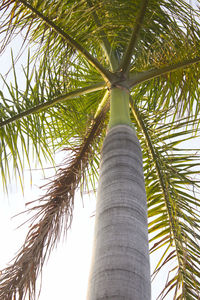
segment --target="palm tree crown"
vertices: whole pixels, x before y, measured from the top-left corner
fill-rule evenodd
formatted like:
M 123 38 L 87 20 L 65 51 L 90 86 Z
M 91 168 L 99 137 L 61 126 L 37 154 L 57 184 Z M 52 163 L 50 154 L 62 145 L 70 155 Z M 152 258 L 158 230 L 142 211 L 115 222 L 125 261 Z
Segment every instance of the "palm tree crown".
M 95 188 L 98 172 L 100 152 L 107 127 L 115 125 L 115 119 L 109 111 L 111 90 L 117 89 L 129 95 L 128 105 L 129 123 L 134 124 L 143 151 L 143 164 L 147 196 L 149 224 L 150 253 L 163 250 L 153 275 L 168 263 L 175 261 L 174 271 L 164 287 L 161 299 L 173 289 L 175 299 L 198 299 L 200 287 L 199 255 L 199 211 L 200 203 L 198 198 L 199 182 L 199 157 L 197 149 L 183 148 L 182 142 L 195 138 L 199 133 L 199 112 L 200 108 L 198 79 L 200 75 L 200 35 L 199 12 L 184 0 L 79 0 L 0 0 L 2 48 L 2 52 L 16 34 L 22 33 L 25 45 L 34 45 L 35 53 L 28 55 L 27 65 L 24 69 L 26 84 L 23 91 L 19 88 L 13 59 L 14 84 L 10 85 L 4 80 L 10 97 L 5 96 L 4 92 L 0 91 L 0 136 L 1 172 L 5 188 L 10 176 L 8 162 L 11 158 L 15 172 L 22 179 L 25 159 L 31 166 L 29 157 L 31 154 L 42 163 L 41 156 L 53 160 L 53 154 L 57 149 L 64 148 L 68 154 L 63 166 L 58 169 L 54 179 L 48 184 L 48 191 L 34 210 L 33 225 L 29 231 L 23 247 L 19 252 L 13 264 L 2 272 L 0 299 L 14 299 L 16 295 L 22 300 L 27 294 L 34 298 L 36 277 L 41 270 L 46 257 L 58 241 L 62 233 L 67 231 L 71 224 L 73 211 L 75 190 L 83 186 Z

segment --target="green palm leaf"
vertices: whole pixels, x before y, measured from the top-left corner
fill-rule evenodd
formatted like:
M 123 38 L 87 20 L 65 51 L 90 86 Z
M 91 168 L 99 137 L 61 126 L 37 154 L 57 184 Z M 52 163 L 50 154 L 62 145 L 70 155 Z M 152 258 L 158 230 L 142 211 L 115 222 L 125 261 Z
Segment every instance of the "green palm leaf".
M 173 117 L 173 109 L 157 113 L 148 112 L 148 107 L 139 108 L 133 103 L 133 111 L 137 121 L 137 125 L 141 131 L 141 143 L 143 151 L 144 161 L 144 172 L 146 180 L 146 186 L 148 206 L 150 242 L 151 251 L 154 252 L 163 248 L 163 255 L 154 272 L 155 274 L 167 263 L 171 263 L 175 259 L 177 263 L 176 271 L 172 278 L 170 276 L 166 285 L 164 294 L 161 294 L 161 300 L 173 287 L 175 290 L 175 300 L 178 296 L 182 299 L 197 299 L 199 295 L 200 276 L 199 267 L 199 243 L 200 236 L 198 233 L 200 224 L 199 221 L 199 206 L 198 193 L 200 185 L 199 176 L 199 161 L 200 157 L 197 153 L 197 149 L 183 149 L 180 144 L 196 138 L 196 129 L 194 125 L 199 124 L 199 119 L 189 122 L 187 118 L 184 118 L 172 123 Z M 197 178 L 193 179 L 195 175 Z

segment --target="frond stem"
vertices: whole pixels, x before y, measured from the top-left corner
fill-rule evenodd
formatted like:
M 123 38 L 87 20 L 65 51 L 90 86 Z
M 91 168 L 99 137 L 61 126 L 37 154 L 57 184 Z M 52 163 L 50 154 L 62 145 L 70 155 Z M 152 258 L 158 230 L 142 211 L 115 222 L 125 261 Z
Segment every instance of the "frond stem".
M 170 201 L 168 193 L 168 189 L 167 184 L 164 179 L 165 177 L 163 173 L 160 168 L 159 162 L 157 158 L 156 154 L 151 138 L 141 117 L 138 109 L 130 95 L 130 103 L 132 112 L 137 123 L 143 133 L 144 134 L 147 146 L 150 151 L 156 170 L 160 184 L 165 202 L 167 209 L 171 231 L 174 237 L 178 236 L 177 235 L 175 227 L 176 226 L 172 216 L 170 212 L 171 211 L 173 210 Z M 178 264 L 181 265 L 181 258 L 179 255 L 177 242 L 175 237 L 174 239 L 176 253 L 178 261 Z
M 112 74 L 109 70 L 105 69 L 101 63 L 94 57 L 80 44 L 61 28 L 58 26 L 46 16 L 24 0 L 17 0 L 29 9 L 38 17 L 41 19 L 51 28 L 57 33 L 75 49 L 79 51 L 89 62 L 92 65 L 96 68 L 105 80 L 109 80 L 110 81 Z
M 106 57 L 107 57 L 111 67 L 112 71 L 116 70 L 118 66 L 117 61 L 115 57 L 108 39 L 106 35 L 106 34 L 102 28 L 99 32 L 100 33 L 100 37 L 102 41 L 102 49 L 104 50 Z M 99 19 L 97 14 L 96 11 L 92 10 L 94 11 L 92 12 L 94 20 L 96 24 L 99 28 L 102 26 Z M 92 1 L 90 0 L 86 0 L 90 8 L 92 8 L 94 7 Z
M 93 145 L 100 135 L 104 127 L 104 119 L 108 111 L 109 107 L 107 102 L 97 117 L 91 121 L 88 130 L 83 138 L 82 142 L 76 149 L 71 149 L 72 153 L 64 162 L 63 167 L 59 169 L 55 177 L 50 183 L 46 185 L 47 191 L 42 197 L 38 199 L 40 203 L 27 211 L 36 211 L 30 219 L 31 225 L 23 245 L 13 260 L 13 264 L 3 270 L 1 276 L 0 299 L 25 299 L 25 295 L 30 299 L 36 299 L 36 281 L 37 277 L 42 270 L 45 260 L 49 255 L 60 239 L 62 235 L 66 234 L 71 225 L 73 214 L 75 191 L 79 185 L 82 176 L 84 176 L 90 161 L 94 155 L 94 149 Z
M 120 70 L 122 73 L 126 73 L 129 69 L 130 64 L 133 52 L 136 45 L 140 30 L 143 23 L 144 18 L 146 11 L 148 3 L 148 0 L 143 0 L 141 6 L 141 8 L 135 22 L 135 25 L 132 32 L 132 36 L 131 37 L 127 48 L 122 59 Z
M 0 128 L 11 123 L 16 121 L 22 118 L 41 111 L 42 110 L 46 109 L 56 104 L 57 103 L 83 95 L 89 93 L 96 91 L 98 91 L 106 88 L 104 81 L 90 86 L 88 87 L 81 88 L 74 91 L 72 91 L 63 95 L 61 95 L 49 101 L 42 103 L 39 104 L 25 111 L 21 112 L 10 118 L 1 122 L 0 123 Z
M 142 72 L 134 73 L 130 73 L 130 78 L 128 83 L 130 88 L 131 88 L 139 84 L 144 82 L 158 77 L 168 73 L 173 72 L 179 69 L 188 67 L 189 66 L 193 64 L 198 63 L 200 62 L 200 57 L 195 57 L 197 58 L 191 58 L 175 64 L 166 66 L 159 69 L 154 69 Z
M 98 118 L 97 117 L 101 112 L 103 108 L 106 104 L 108 100 L 109 96 L 109 92 L 107 89 L 101 101 L 98 106 L 94 116 L 94 118 Z

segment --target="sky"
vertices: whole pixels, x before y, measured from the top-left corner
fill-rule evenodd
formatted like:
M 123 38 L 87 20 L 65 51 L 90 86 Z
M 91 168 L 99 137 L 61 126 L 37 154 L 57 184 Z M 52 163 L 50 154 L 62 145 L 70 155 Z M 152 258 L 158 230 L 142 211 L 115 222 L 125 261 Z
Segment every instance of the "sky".
M 68 299 L 86 299 L 86 293 L 88 276 L 91 257 L 94 222 L 94 217 L 90 217 L 94 214 L 95 198 L 86 196 L 84 203 L 84 207 L 81 199 L 77 194 L 76 199 L 76 204 L 74 212 L 73 226 L 68 233 L 67 239 L 65 242 L 61 241 L 58 246 L 52 254 L 44 270 L 42 278 L 42 290 L 39 300 Z M 1 238 L 0 257 L 0 268 L 5 267 L 7 262 L 11 260 L 16 252 L 22 244 L 24 238 L 27 231 L 27 226 L 17 229 L 16 228 L 22 221 L 26 217 L 21 216 L 12 218 L 15 214 L 25 210 L 25 202 L 36 199 L 37 195 L 41 195 L 41 191 L 38 186 L 44 181 L 38 179 L 38 173 L 35 178 L 32 190 L 27 182 L 26 186 L 24 198 L 21 193 L 20 187 L 16 188 L 14 184 L 9 186 L 9 198 L 5 196 L 1 199 L 0 214 L 0 234 Z
M 73 300 L 81 300 L 86 299 L 87 284 L 88 280 L 91 258 L 94 227 L 95 195 L 85 195 L 83 202 L 78 192 L 75 198 L 75 205 L 73 222 L 72 227 L 68 233 L 67 240 L 61 241 L 57 248 L 53 252 L 44 268 L 42 279 L 42 288 L 39 300 L 56 300 L 54 299 L 64 300 L 68 299 Z M 0 269 L 5 268 L 21 246 L 28 229 L 26 225 L 16 229 L 27 217 L 23 215 L 13 218 L 13 216 L 25 210 L 25 203 L 35 199 L 43 193 L 40 188 L 44 183 L 43 173 L 38 169 L 33 172 L 32 188 L 30 184 L 28 169 L 25 173 L 25 185 L 24 196 L 22 193 L 21 188 L 14 180 L 10 183 L 8 189 L 10 194 L 6 195 L 1 188 L 0 211 L 0 239 L 1 243 L 0 250 Z M 8 69 L 11 65 L 10 46 L 7 51 L 0 58 L 1 74 L 5 74 Z M 152 296 L 152 300 L 156 299 L 156 295 L 160 287 L 166 280 L 167 272 L 159 274 L 160 276 L 154 285 Z M 11 45 L 16 56 L 20 46 L 20 40 L 16 39 Z M 26 54 L 18 63 L 18 72 L 20 72 L 20 65 L 26 61 Z M 151 265 L 155 265 L 155 259 L 152 257 Z M 165 299 L 170 300 L 170 296 Z M 0 84 L 0 89 L 3 87 Z
M 42 275 L 42 288 L 39 300 L 64 299 L 86 299 L 86 294 L 92 248 L 92 244 L 94 224 L 94 217 L 90 217 L 94 215 L 95 205 L 95 199 L 93 195 L 89 196 L 85 195 L 84 204 L 79 193 L 77 193 L 74 212 L 73 226 L 69 231 L 67 237 L 67 241 L 61 241 L 58 248 L 54 250 Z M 13 177 L 11 182 L 8 186 L 8 196 L 3 190 L 0 184 L 1 197 L 0 206 L 0 235 L 1 239 L 0 254 L 0 269 L 5 268 L 17 252 L 22 245 L 28 229 L 27 224 L 17 229 L 17 227 L 25 221 L 29 217 L 24 214 L 14 218 L 12 217 L 26 209 L 25 203 L 36 199 L 44 192 L 39 187 L 45 184 L 43 172 L 40 171 L 39 165 L 32 173 L 32 187 L 30 183 L 30 177 L 28 167 L 25 173 L 24 196 L 18 181 L 17 183 Z M 18 54 L 21 44 L 21 39 L 19 37 L 11 43 L 6 52 L 0 58 L 1 74 L 5 75 L 11 66 L 11 45 L 14 57 Z M 21 68 L 21 64 L 25 64 L 27 60 L 27 53 L 25 52 L 18 62 L 16 70 L 18 75 L 19 85 L 23 86 L 23 77 Z M 52 176 L 55 170 L 45 171 L 46 177 Z M 11 72 L 6 80 L 13 80 Z M 4 88 L 1 82 L 0 89 Z
M 94 217 L 96 198 L 94 194 L 88 195 L 84 195 L 84 200 L 83 202 L 78 191 L 75 198 L 75 207 L 72 228 L 68 231 L 67 240 L 61 241 L 56 249 L 52 253 L 48 261 L 45 266 L 42 274 L 42 287 L 39 300 L 53 300 L 57 299 L 62 300 L 66 299 L 75 300 L 81 300 L 86 299 L 88 277 L 90 268 L 94 227 Z M 23 214 L 13 218 L 16 215 L 26 210 L 25 203 L 37 199 L 44 191 L 40 189 L 46 182 L 39 166 L 32 172 L 32 187 L 30 184 L 30 177 L 28 167 L 25 172 L 24 196 L 18 182 L 13 178 L 8 187 L 8 195 L 4 193 L 1 186 L 0 217 L 0 235 L 1 239 L 0 254 L 0 269 L 5 268 L 13 258 L 22 245 L 28 229 L 28 224 L 18 228 L 29 216 Z M 4 74 L 11 65 L 11 61 L 10 48 L 0 58 L 1 73 Z M 161 283 L 165 283 L 166 274 L 161 273 L 153 288 L 152 299 L 156 299 L 156 296 L 160 290 Z M 24 55 L 17 64 L 17 70 L 19 80 L 23 86 L 23 77 L 21 74 L 21 64 L 26 63 L 26 55 Z M 20 47 L 20 39 L 16 39 L 11 45 L 13 50 L 14 56 L 17 55 Z M 50 173 L 46 170 L 46 178 L 53 174 L 53 169 Z M 155 259 L 151 259 L 152 269 L 155 264 Z M 13 80 L 10 74 L 7 79 Z M 40 284 L 40 280 L 38 282 L 38 291 Z M 0 84 L 0 88 L 4 87 Z M 170 300 L 170 297 L 165 299 Z
M 54 299 L 64 300 L 68 299 L 73 300 L 81 300 L 86 299 L 87 286 L 91 260 L 93 236 L 94 229 L 95 195 L 85 195 L 83 202 L 78 192 L 75 198 L 75 206 L 72 227 L 68 232 L 67 239 L 63 241 L 61 240 L 57 247 L 52 253 L 44 268 L 42 275 L 42 288 L 39 300 L 56 300 Z M 1 239 L 0 256 L 0 269 L 6 267 L 22 245 L 28 229 L 27 224 L 19 228 L 17 227 L 29 218 L 26 214 L 15 216 L 26 209 L 25 203 L 37 199 L 43 192 L 40 187 L 46 182 L 44 179 L 43 174 L 39 169 L 32 172 L 33 183 L 31 188 L 28 172 L 28 169 L 25 173 L 25 184 L 24 195 L 22 194 L 21 187 L 13 181 L 8 187 L 9 195 L 4 194 L 1 190 L 0 213 L 0 235 Z M 156 299 L 162 283 L 162 287 L 166 279 L 166 274 L 161 273 L 153 288 L 152 295 L 152 300 Z M 152 259 L 151 264 L 155 266 L 155 259 Z M 41 281 L 38 279 L 38 289 Z M 171 300 L 170 295 L 166 300 Z

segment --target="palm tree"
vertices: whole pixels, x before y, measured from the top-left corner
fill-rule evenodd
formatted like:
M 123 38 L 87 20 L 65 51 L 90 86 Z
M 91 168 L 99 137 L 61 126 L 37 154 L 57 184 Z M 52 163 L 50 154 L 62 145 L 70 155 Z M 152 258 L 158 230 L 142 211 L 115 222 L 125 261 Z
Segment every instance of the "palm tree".
M 93 259 L 87 299 L 150 299 L 149 247 L 151 253 L 162 251 L 153 276 L 168 263 L 171 267 L 168 279 L 160 296 L 161 300 L 173 289 L 175 299 L 199 299 L 200 282 L 199 259 L 199 208 L 198 189 L 199 159 L 198 150 L 193 147 L 184 148 L 182 142 L 195 138 L 199 132 L 199 97 L 200 27 L 198 22 L 199 12 L 185 1 L 181 0 L 95 0 L 0 0 L 2 52 L 17 33 L 22 33 L 25 45 L 34 45 L 34 53 L 29 52 L 27 66 L 23 68 L 26 82 L 23 92 L 19 87 L 14 58 L 13 63 L 14 84 L 10 85 L 4 80 L 10 98 L 1 90 L 0 142 L 1 146 L 1 172 L 5 188 L 10 176 L 8 161 L 12 162 L 17 175 L 22 179 L 25 159 L 31 167 L 31 155 L 41 163 L 43 156 L 53 162 L 53 153 L 62 147 L 66 152 L 66 160 L 58 169 L 54 179 L 47 186 L 47 192 L 32 209 L 34 213 L 32 226 L 27 235 L 23 246 L 10 266 L 2 271 L 0 294 L 0 299 L 25 299 L 26 294 L 33 300 L 37 275 L 41 272 L 45 260 L 62 235 L 66 233 L 71 224 L 73 212 L 75 189 L 95 189 L 98 178 L 100 154 L 102 150 L 97 206 Z M 146 207 L 148 205 L 148 228 Z

